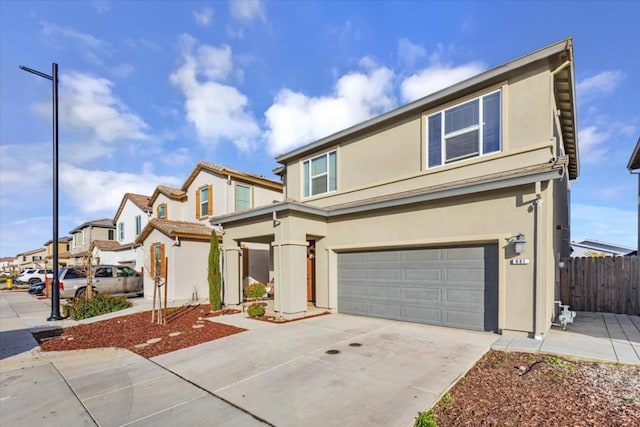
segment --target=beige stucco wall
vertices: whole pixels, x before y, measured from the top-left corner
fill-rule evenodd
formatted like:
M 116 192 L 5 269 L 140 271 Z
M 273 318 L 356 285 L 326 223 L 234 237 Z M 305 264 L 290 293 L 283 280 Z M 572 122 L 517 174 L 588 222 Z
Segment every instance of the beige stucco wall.
M 546 66 L 538 65 L 525 74 L 491 86 L 417 115 L 389 128 L 373 129 L 369 135 L 327 148 L 287 164 L 287 196 L 292 198 L 323 207 L 404 191 L 408 191 L 515 169 L 547 162 L 557 154 L 556 142 L 553 138 L 553 102 L 550 73 Z M 502 151 L 433 168 L 426 168 L 426 117 L 443 109 L 496 90 L 501 88 L 502 98 Z M 337 149 L 337 172 L 338 191 L 308 198 L 303 200 L 301 188 L 303 160 Z
M 153 280 L 150 274 L 150 247 L 157 243 L 163 243 L 165 247 L 165 255 L 168 259 L 167 278 L 168 283 L 167 296 L 169 301 L 189 301 L 196 291 L 200 299 L 208 299 L 208 290 L 207 273 L 209 242 L 181 239 L 180 246 L 174 246 L 175 240 L 154 229 L 145 241 L 146 252 L 144 258 L 144 294 L 147 299 L 153 299 Z M 164 289 L 160 287 L 162 291 L 164 296 Z

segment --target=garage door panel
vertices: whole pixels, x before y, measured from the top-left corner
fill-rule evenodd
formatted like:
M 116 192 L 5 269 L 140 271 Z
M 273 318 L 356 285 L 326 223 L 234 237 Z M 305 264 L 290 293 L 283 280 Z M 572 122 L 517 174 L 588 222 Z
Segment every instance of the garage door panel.
M 441 304 L 442 300 L 442 290 L 439 288 L 426 288 L 424 287 L 420 288 L 413 287 L 409 288 L 404 288 L 404 300 L 408 303 L 414 302 L 429 303 L 433 304 L 434 303 Z
M 445 250 L 446 260 L 450 261 L 461 260 L 467 261 L 480 260 L 484 260 L 484 251 L 482 247 L 455 247 L 453 248 L 449 248 Z
M 481 306 L 484 302 L 484 293 L 482 290 L 460 289 L 447 289 L 445 292 L 445 302 L 448 304 L 453 304 L 474 305 Z
M 398 319 L 402 319 L 402 306 L 399 304 L 394 304 L 384 303 L 386 304 L 378 303 L 371 303 L 370 308 L 370 316 L 377 317 Z
M 410 306 L 405 307 L 403 319 L 397 319 L 400 320 L 406 320 L 419 323 L 425 323 L 437 325 L 443 325 L 443 310 L 439 308 L 422 307 Z
M 368 288 L 359 284 L 343 284 L 340 289 L 339 293 L 339 297 L 368 297 Z
M 346 298 L 341 301 L 345 313 L 360 315 L 370 316 L 370 311 L 369 302 L 365 301 L 357 300 L 353 300 Z
M 402 297 L 402 288 L 399 286 L 369 286 L 369 295 L 372 299 L 379 298 L 391 300 L 400 300 Z
M 413 280 L 418 281 L 431 280 L 440 281 L 442 278 L 442 270 L 439 268 L 405 268 L 404 271 L 404 280 Z
M 405 262 L 418 261 L 422 262 L 427 261 L 441 261 L 443 258 L 443 251 L 438 249 L 415 249 L 417 250 L 405 251 L 403 253 L 403 259 Z
M 402 270 L 397 268 L 393 269 L 389 268 L 377 268 L 369 270 L 368 278 L 371 280 L 391 280 L 396 281 L 401 279 L 402 274 Z
M 481 245 L 477 246 L 374 251 L 338 254 L 338 311 L 346 313 L 479 330 L 497 330 L 498 295 L 497 286 L 497 264 L 498 250 L 496 245 Z

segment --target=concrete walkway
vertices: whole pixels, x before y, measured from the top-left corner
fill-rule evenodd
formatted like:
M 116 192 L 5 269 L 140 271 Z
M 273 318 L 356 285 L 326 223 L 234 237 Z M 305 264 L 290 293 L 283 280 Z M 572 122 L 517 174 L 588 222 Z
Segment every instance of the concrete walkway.
M 22 292 L 5 292 L 0 293 L 0 426 L 27 425 L 89 425 L 114 426 L 135 425 L 172 426 L 227 425 L 232 426 L 275 425 L 279 426 L 374 425 L 408 427 L 417 413 L 431 406 L 490 348 L 514 351 L 538 351 L 586 359 L 640 364 L 640 317 L 597 313 L 580 313 L 566 331 L 554 328 L 541 340 L 336 314 L 317 317 L 279 325 L 248 319 L 245 314 L 217 317 L 215 321 L 241 327 L 249 331 L 156 357 L 149 360 L 123 349 L 105 349 L 64 352 L 41 352 L 31 334 L 33 330 L 77 324 L 73 321 L 46 322 L 51 310 L 49 303 Z M 134 308 L 105 316 L 110 317 L 150 308 L 148 300 L 134 299 Z
M 535 352 L 543 352 L 585 360 L 613 362 L 640 365 L 640 316 L 607 313 L 577 312 L 574 323 L 567 325 L 566 331 L 559 327 L 553 327 L 541 341 L 529 338 L 503 335 L 492 345 L 493 349 L 512 351 Z

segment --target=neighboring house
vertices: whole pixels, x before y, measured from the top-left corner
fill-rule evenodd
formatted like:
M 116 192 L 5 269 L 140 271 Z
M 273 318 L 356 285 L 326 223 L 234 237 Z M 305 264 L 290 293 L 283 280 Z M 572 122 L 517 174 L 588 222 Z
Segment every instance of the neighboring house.
M 83 264 L 82 258 L 90 256 L 91 244 L 96 240 L 104 240 L 115 241 L 115 225 L 111 219 L 102 219 L 100 220 L 88 221 L 70 231 L 72 239 L 71 252 L 71 264 Z
M 276 157 L 285 185 L 285 201 L 247 211 L 212 217 L 211 224 L 224 228 L 224 299 L 227 304 L 238 304 L 241 294 L 241 242 L 269 242 L 274 250 L 275 307 L 283 316 L 291 318 L 303 315 L 309 303 L 338 312 L 470 329 L 529 334 L 538 337 L 546 333 L 555 317 L 554 301 L 559 295 L 559 260 L 569 255 L 569 180 L 579 176 L 572 39 L 566 39 L 340 132 Z
M 18 271 L 22 271 L 28 268 L 43 268 L 44 266 L 46 254 L 46 249 L 44 247 L 17 254 L 16 257 L 16 264 Z
M 153 216 L 135 242 L 143 245 L 145 257 L 145 298 L 153 297 L 153 281 L 156 265 L 160 267 L 162 274 L 167 273 L 168 300 L 186 300 L 196 297 L 205 298 L 208 294 L 207 272 L 210 236 L 213 230 L 209 220 L 212 216 L 247 210 L 257 206 L 267 205 L 282 200 L 282 183 L 261 176 L 243 172 L 206 162 L 199 162 L 187 178 L 180 189 L 163 186 L 158 186 L 149 201 Z M 254 281 L 268 282 L 271 265 L 269 246 L 264 242 L 252 242 L 241 245 L 239 249 L 244 255 L 244 261 L 247 266 L 243 280 L 245 285 Z
M 71 253 L 71 245 L 73 238 L 69 236 L 61 238 L 58 239 L 58 264 L 60 268 L 66 266 L 70 263 Z M 45 257 L 48 268 L 53 268 L 53 239 L 52 239 L 44 243 L 46 251 L 46 255 Z
M 577 242 L 573 241 L 571 243 L 571 257 L 592 257 L 615 256 L 623 256 L 635 254 L 637 253 L 636 249 L 616 244 L 589 239 L 585 239 Z
M 0 273 L 8 275 L 13 273 L 13 266 L 15 258 L 11 257 L 4 257 L 0 258 Z
M 638 210 L 637 231 L 638 235 L 637 240 L 637 248 L 640 252 L 640 139 L 639 137 L 635 147 L 628 164 L 627 167 L 630 173 L 638 175 L 638 189 L 637 198 Z
M 148 196 L 130 193 L 126 193 L 123 197 L 112 223 L 116 226 L 116 240 L 108 240 L 94 241 L 91 250 L 93 258 L 101 263 L 106 264 L 125 265 L 140 271 L 144 264 L 144 253 L 140 244 L 135 243 L 136 239 L 141 233 L 148 222 L 152 212 L 150 205 L 149 206 L 150 197 Z

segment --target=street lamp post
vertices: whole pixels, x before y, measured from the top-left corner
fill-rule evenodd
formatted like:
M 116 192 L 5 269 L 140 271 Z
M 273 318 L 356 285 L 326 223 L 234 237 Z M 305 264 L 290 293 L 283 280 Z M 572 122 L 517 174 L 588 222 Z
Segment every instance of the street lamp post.
M 53 94 L 52 98 L 53 118 L 53 276 L 51 286 L 51 314 L 47 321 L 63 320 L 63 318 L 60 314 L 60 305 L 59 282 L 58 275 L 59 271 L 58 218 L 58 63 L 52 63 L 52 75 L 48 75 L 39 71 L 20 65 L 20 69 L 52 81 L 52 88 Z

